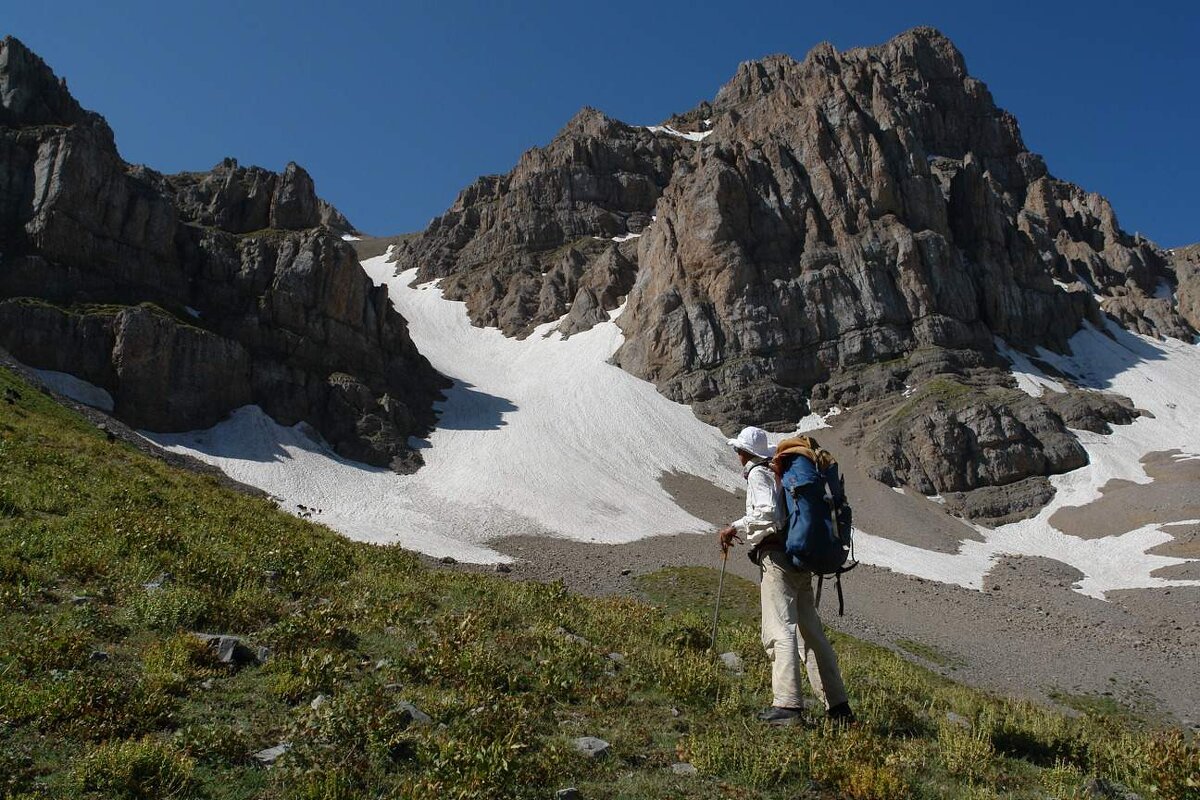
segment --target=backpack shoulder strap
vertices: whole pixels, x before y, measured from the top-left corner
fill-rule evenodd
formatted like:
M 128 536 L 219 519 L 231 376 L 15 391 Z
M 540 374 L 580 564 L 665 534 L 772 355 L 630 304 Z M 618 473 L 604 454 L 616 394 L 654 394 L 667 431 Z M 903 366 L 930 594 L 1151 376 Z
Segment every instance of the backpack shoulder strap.
M 752 463 L 746 473 L 747 477 L 756 469 L 761 468 L 767 469 L 767 471 L 771 473 L 770 460 L 764 460 Z

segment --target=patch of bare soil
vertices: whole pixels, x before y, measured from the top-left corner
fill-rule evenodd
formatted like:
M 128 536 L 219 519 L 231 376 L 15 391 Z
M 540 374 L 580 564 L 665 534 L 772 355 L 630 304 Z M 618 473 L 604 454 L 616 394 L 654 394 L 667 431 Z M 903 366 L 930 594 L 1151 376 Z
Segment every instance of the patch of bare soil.
M 1101 498 L 1084 506 L 1063 508 L 1050 517 L 1049 523 L 1064 533 L 1086 539 L 1117 535 L 1151 524 L 1200 519 L 1200 459 L 1181 460 L 1179 450 L 1147 454 L 1141 461 L 1151 482 L 1143 484 L 1122 480 L 1110 480 L 1101 490 Z M 1196 547 L 1190 556 L 1182 552 L 1171 552 L 1165 546 L 1156 553 L 1189 557 L 1200 557 Z

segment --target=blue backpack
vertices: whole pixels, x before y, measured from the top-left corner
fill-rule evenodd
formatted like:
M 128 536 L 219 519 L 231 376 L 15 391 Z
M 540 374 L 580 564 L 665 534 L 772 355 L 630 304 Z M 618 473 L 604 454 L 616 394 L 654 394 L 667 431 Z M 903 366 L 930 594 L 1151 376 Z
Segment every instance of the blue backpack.
M 811 437 L 800 436 L 783 440 L 777 449 L 775 460 L 777 467 L 782 469 L 781 486 L 786 511 L 784 551 L 796 568 L 808 571 L 818 576 L 816 603 L 818 607 L 825 576 L 835 576 L 839 601 L 839 615 L 844 615 L 844 603 L 840 575 L 857 565 L 853 555 L 852 524 L 852 510 L 846 498 L 844 480 L 840 474 L 836 460 Z

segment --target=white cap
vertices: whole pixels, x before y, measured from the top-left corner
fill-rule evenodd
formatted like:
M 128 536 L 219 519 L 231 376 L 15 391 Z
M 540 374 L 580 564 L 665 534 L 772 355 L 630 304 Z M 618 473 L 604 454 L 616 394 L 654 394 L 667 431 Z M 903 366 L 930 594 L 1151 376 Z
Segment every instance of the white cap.
M 774 449 L 769 443 L 767 433 L 762 429 L 750 426 L 743 429 L 736 438 L 727 440 L 728 444 L 736 449 L 747 453 L 758 458 L 766 459 L 771 457 Z

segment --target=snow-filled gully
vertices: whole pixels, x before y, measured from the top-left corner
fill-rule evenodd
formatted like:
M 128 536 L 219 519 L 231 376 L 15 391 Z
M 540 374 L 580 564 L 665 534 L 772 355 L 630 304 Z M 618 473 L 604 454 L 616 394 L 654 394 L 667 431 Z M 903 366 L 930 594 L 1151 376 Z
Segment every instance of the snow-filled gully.
M 480 563 L 509 560 L 487 544 L 505 535 L 529 533 L 614 544 L 661 534 L 708 531 L 710 526 L 680 509 L 658 482 L 662 472 L 678 471 L 698 475 L 727 490 L 741 483 L 720 431 L 697 420 L 688 407 L 667 400 L 648 384 L 607 363 L 623 339 L 613 320 L 563 341 L 551 322 L 521 341 L 470 324 L 464 304 L 445 300 L 434 282 L 413 287 L 414 271 L 394 275 L 386 255 L 362 262 L 372 281 L 386 285 L 419 350 L 455 383 L 440 406 L 440 426 L 420 445 L 427 465 L 407 477 L 348 461 L 335 455 L 303 426 L 281 427 L 255 407 L 244 407 L 211 429 L 181 434 L 144 434 L 169 450 L 191 454 L 279 498 L 283 507 L 321 509 L 313 518 L 357 540 L 398 543 L 430 555 Z M 1064 562 L 1084 574 L 1075 589 L 1094 598 L 1119 589 L 1196 585 L 1200 582 L 1154 577 L 1153 571 L 1187 561 L 1146 552 L 1172 538 L 1163 525 L 1150 525 L 1120 535 L 1087 540 L 1055 530 L 1048 521 L 1057 509 L 1090 503 L 1109 479 L 1149 482 L 1140 460 L 1147 453 L 1172 450 L 1200 456 L 1199 345 L 1155 342 L 1112 326 L 1107 333 L 1089 327 L 1071 339 L 1072 357 L 1042 352 L 1039 357 L 1083 386 L 1120 392 L 1151 413 L 1107 436 L 1078 432 L 1092 462 L 1087 467 L 1051 479 L 1058 491 L 1052 503 L 1033 519 L 979 532 L 983 541 L 964 541 L 956 554 L 928 551 L 888 539 L 885 531 L 858 532 L 856 551 L 861 561 L 927 579 L 980 589 L 988 572 L 1004 554 L 1039 556 Z M 1021 386 L 1032 393 L 1057 390 L 1058 382 L 1037 373 L 1030 359 L 1008 352 Z

